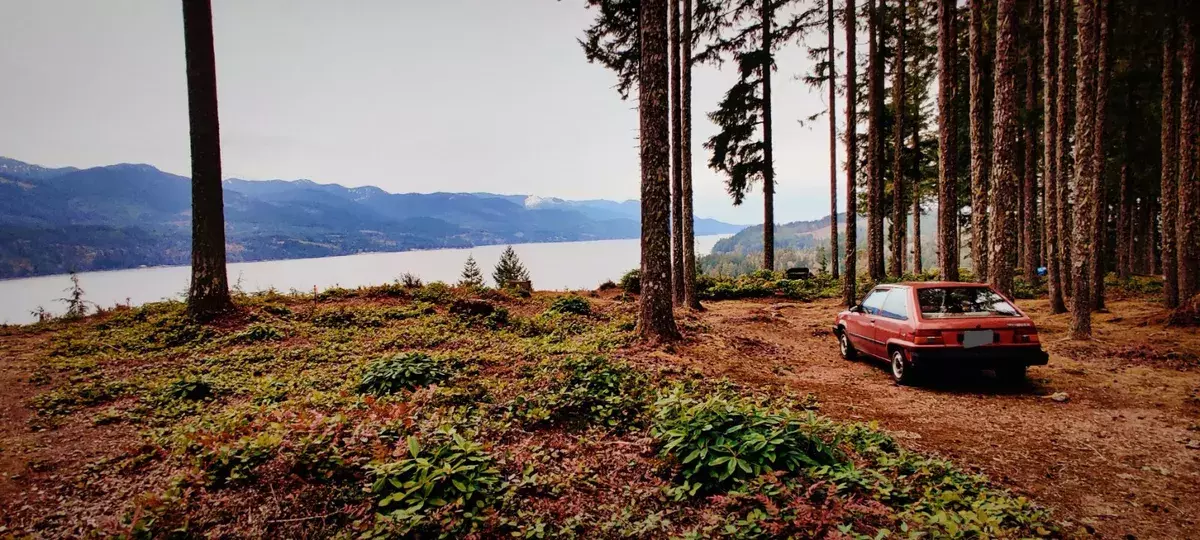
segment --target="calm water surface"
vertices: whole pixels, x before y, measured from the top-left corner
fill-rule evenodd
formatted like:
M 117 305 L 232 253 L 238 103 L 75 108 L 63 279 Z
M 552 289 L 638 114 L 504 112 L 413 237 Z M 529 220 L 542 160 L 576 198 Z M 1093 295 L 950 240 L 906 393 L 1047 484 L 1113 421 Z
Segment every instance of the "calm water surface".
M 407 271 L 429 282 L 439 280 L 452 283 L 458 280 L 468 254 L 474 257 L 490 283 L 490 275 L 505 246 L 483 246 L 474 248 L 362 254 L 335 257 L 254 262 L 228 264 L 231 287 L 236 283 L 246 292 L 270 289 L 308 291 L 336 286 L 353 287 L 391 282 Z M 579 242 L 523 244 L 512 246 L 530 273 L 534 288 L 542 290 L 589 289 L 608 279 L 617 280 L 623 273 L 639 265 L 640 249 L 638 239 Z M 177 266 L 83 273 L 79 275 L 85 299 L 105 307 L 128 302 L 136 305 L 166 299 L 183 299 L 191 277 L 189 266 Z M 70 283 L 67 274 L 0 281 L 0 323 L 28 323 L 36 319 L 31 313 L 40 306 L 55 314 L 65 311 L 63 303 L 57 300 L 65 296 Z M 707 254 L 723 235 L 696 237 L 697 254 Z

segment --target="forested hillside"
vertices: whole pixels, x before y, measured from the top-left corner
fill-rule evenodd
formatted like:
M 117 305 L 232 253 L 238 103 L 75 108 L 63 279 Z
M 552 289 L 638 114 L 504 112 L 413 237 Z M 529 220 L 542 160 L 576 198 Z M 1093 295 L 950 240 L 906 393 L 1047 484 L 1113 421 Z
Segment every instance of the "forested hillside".
M 635 238 L 640 232 L 637 201 L 575 201 L 519 195 L 440 193 L 393 194 L 375 187 L 352 188 L 303 180 L 252 181 L 231 178 L 223 182 L 228 256 L 231 261 L 318 257 L 376 251 L 393 251 L 506 243 Z M 188 264 L 190 255 L 191 181 L 146 165 L 124 164 L 80 170 L 73 168 L 51 169 L 0 157 L 0 278 L 154 265 Z M 697 220 L 697 234 L 734 233 L 739 227 L 712 220 Z

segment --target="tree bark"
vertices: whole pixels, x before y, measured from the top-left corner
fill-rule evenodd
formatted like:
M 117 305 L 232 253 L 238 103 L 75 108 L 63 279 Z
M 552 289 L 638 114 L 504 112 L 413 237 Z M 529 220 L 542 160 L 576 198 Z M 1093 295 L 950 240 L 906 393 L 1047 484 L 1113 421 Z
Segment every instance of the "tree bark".
M 969 15 L 970 19 L 969 36 L 970 118 L 971 208 L 971 255 L 976 279 L 988 282 L 989 266 L 988 248 L 989 218 L 988 200 L 989 196 L 992 152 L 989 129 L 992 103 L 991 86 L 984 45 L 989 41 L 984 25 L 985 13 L 983 0 L 970 0 Z
M 1105 178 L 1107 162 L 1104 139 L 1107 116 L 1109 65 L 1109 32 L 1108 11 L 1111 0 L 1098 0 L 1095 4 L 1095 38 L 1097 42 L 1097 62 L 1095 90 L 1094 151 L 1094 174 L 1091 187 L 1094 199 L 1092 207 L 1092 229 L 1095 245 L 1090 257 L 1089 266 L 1091 282 L 1090 297 L 1090 307 L 1092 311 L 1104 310 L 1104 277 L 1106 272 L 1107 234 Z
M 763 239 L 764 243 L 763 266 L 764 270 L 774 270 L 774 199 L 772 125 L 771 75 L 773 58 L 771 40 L 771 22 L 773 11 L 769 0 L 762 0 L 761 14 L 762 18 L 762 46 L 764 53 L 764 64 L 762 68 L 762 78 L 764 166 L 763 177 L 764 214 Z
M 1072 315 L 1070 334 L 1073 339 L 1087 339 L 1091 337 L 1091 273 L 1090 260 L 1094 255 L 1094 213 L 1097 158 L 1095 154 L 1097 89 L 1097 82 L 1094 71 L 1098 61 L 1097 48 L 1096 6 L 1091 2 L 1081 2 L 1077 9 L 1077 24 L 1079 55 L 1077 65 L 1075 134 L 1079 142 L 1076 146 L 1075 223 L 1071 269 L 1073 290 Z
M 1159 229 L 1159 225 L 1161 214 L 1161 210 L 1157 201 L 1148 198 L 1145 206 L 1146 222 L 1148 226 L 1146 251 L 1147 255 L 1146 263 L 1147 267 L 1147 274 L 1152 275 L 1160 275 L 1160 254 L 1156 248 L 1160 246 L 1161 236 Z
M 217 89 L 211 7 L 210 0 L 182 0 L 190 131 L 192 182 L 192 227 L 191 278 L 188 297 L 188 312 L 195 319 L 203 321 L 234 308 L 228 291 Z
M 991 162 L 994 169 L 994 187 L 991 191 L 990 218 L 982 222 L 989 228 L 990 245 L 979 246 L 990 251 L 988 258 L 987 282 L 1000 293 L 1009 297 L 1013 296 L 1013 274 L 1016 251 L 1017 209 L 1020 180 L 1016 167 L 1018 130 L 1016 96 L 1016 81 L 1018 57 L 1016 38 L 1018 19 L 1015 0 L 998 0 L 993 113 L 992 122 L 994 131 Z M 973 220 L 978 212 L 972 212 Z
M 845 15 L 846 43 L 846 126 L 845 141 L 847 157 L 846 176 L 845 255 L 843 281 L 843 303 L 848 306 L 856 305 L 857 301 L 856 283 L 857 277 L 857 248 L 856 241 L 857 229 L 857 189 L 856 182 L 857 172 L 856 75 L 856 11 L 855 0 L 846 0 Z M 953 0 L 941 0 L 947 2 Z
M 1181 301 L 1189 299 L 1200 292 L 1200 205 L 1200 181 L 1196 176 L 1197 128 L 1198 103 L 1196 39 L 1196 7 L 1187 8 L 1181 18 L 1181 84 L 1179 142 L 1179 173 L 1176 187 L 1178 200 L 1177 223 L 1178 294 Z
M 829 110 L 830 178 L 830 191 L 831 195 L 830 208 L 830 257 L 832 276 L 836 281 L 839 277 L 838 238 L 837 162 L 836 89 L 836 54 L 834 34 L 835 26 L 834 0 L 827 0 L 828 75 Z
M 1119 279 L 1126 280 L 1130 278 L 1133 272 L 1133 261 L 1135 241 L 1132 214 L 1134 199 L 1129 178 L 1129 166 L 1131 158 L 1128 148 L 1130 127 L 1133 116 L 1130 112 L 1134 110 L 1133 105 L 1132 93 L 1128 92 L 1126 96 L 1126 119 L 1121 132 L 1120 147 L 1121 164 L 1119 173 L 1116 246 L 1118 259 L 1117 268 Z
M 868 0 L 868 161 L 868 226 L 867 230 L 868 244 L 868 272 L 873 281 L 881 281 L 885 275 L 882 225 L 883 151 L 882 129 L 883 107 L 883 61 L 878 44 L 880 28 L 877 2 L 884 0 Z
M 1058 120 L 1058 201 L 1058 239 L 1061 245 L 1058 250 L 1062 259 L 1060 266 L 1060 277 L 1062 281 L 1062 293 L 1069 300 L 1073 296 L 1071 267 L 1072 251 L 1072 206 L 1070 206 L 1070 189 L 1073 181 L 1071 156 L 1072 147 L 1072 125 L 1070 125 L 1070 110 L 1075 102 L 1072 90 L 1072 72 L 1069 68 L 1073 66 L 1072 33 L 1070 29 L 1075 11 L 1074 0 L 1060 0 L 1060 10 L 1058 10 L 1058 106 L 1055 114 Z
M 1059 124 L 1055 114 L 1062 83 L 1058 67 L 1059 49 L 1057 26 L 1058 12 L 1057 0 L 1044 0 L 1042 17 L 1044 50 L 1043 57 L 1043 70 L 1046 83 L 1044 93 L 1044 157 L 1045 167 L 1043 193 L 1045 240 L 1045 253 L 1049 302 L 1052 313 L 1064 313 L 1066 309 L 1062 292 L 1060 249 L 1061 245 L 1058 230 L 1058 188 L 1060 159 L 1059 152 Z
M 938 103 L 939 171 L 938 194 L 938 232 L 940 279 L 947 281 L 957 281 L 959 277 L 958 265 L 957 184 L 954 168 L 956 139 L 955 135 L 954 104 L 955 83 L 954 78 L 954 65 L 956 53 L 955 31 L 954 27 L 956 0 L 939 0 L 938 7 Z
M 1160 223 L 1162 269 L 1164 276 L 1164 297 L 1167 307 L 1174 308 L 1179 304 L 1178 286 L 1178 267 L 1176 251 L 1176 220 L 1178 205 L 1177 192 L 1178 148 L 1178 128 L 1176 112 L 1177 101 L 1174 90 L 1176 49 L 1175 15 L 1170 13 L 1167 17 L 1167 26 L 1164 31 L 1162 85 L 1162 116 L 1161 137 L 1162 159 L 1160 203 L 1161 207 Z
M 1058 243 L 1057 250 L 1059 257 L 1058 271 L 1059 293 L 1065 298 L 1071 295 L 1071 274 L 1070 267 L 1071 237 L 1069 199 L 1070 189 L 1069 149 L 1068 145 L 1071 135 L 1068 122 L 1071 99 L 1069 72 L 1072 48 L 1070 28 L 1073 5 L 1072 0 L 1059 0 L 1058 21 L 1058 37 L 1057 85 L 1055 114 L 1058 133 L 1056 140 L 1056 150 L 1055 217 Z M 1059 313 L 1056 308 L 1052 302 L 1052 312 Z
M 911 235 L 913 255 L 913 273 L 918 275 L 923 272 L 923 267 L 921 233 L 921 219 L 922 211 L 920 187 L 920 124 L 914 121 L 911 126 L 911 143 L 914 150 L 914 159 L 912 159 L 912 185 L 911 189 L 912 197 L 912 231 Z M 915 22 L 919 24 L 919 19 Z
M 696 263 L 694 221 L 692 159 L 691 150 L 692 131 L 691 122 L 691 89 L 692 46 L 693 42 L 692 29 L 692 0 L 683 0 L 681 51 L 681 87 L 680 99 L 682 110 L 682 135 L 680 140 L 681 156 L 681 173 L 683 229 L 683 259 L 684 303 L 687 307 L 698 310 L 702 308 L 696 290 Z
M 1024 213 L 1021 228 L 1023 251 L 1022 263 L 1025 280 L 1031 284 L 1036 284 L 1038 280 L 1037 272 L 1041 242 L 1038 233 L 1040 229 L 1039 225 L 1037 200 L 1038 156 L 1038 133 L 1036 119 L 1037 108 L 1036 103 L 1040 81 L 1038 76 L 1034 35 L 1022 38 L 1025 63 L 1025 90 L 1024 105 L 1025 115 L 1024 126 L 1025 130 L 1024 143 L 1025 168 L 1022 183 L 1022 193 Z M 1029 0 L 1026 19 L 1028 28 L 1033 29 L 1040 16 L 1038 2 Z
M 672 311 L 670 230 L 670 148 L 668 96 L 669 89 L 667 23 L 667 0 L 642 0 L 640 15 L 641 58 L 639 68 L 639 104 L 641 159 L 641 287 L 637 333 L 641 338 L 652 341 L 669 341 L 681 338 Z
M 683 237 L 682 150 L 682 124 L 680 39 L 679 0 L 668 0 L 669 34 L 670 89 L 671 117 L 671 149 L 672 171 L 671 197 L 672 269 L 672 282 L 673 302 L 677 305 L 683 304 L 684 298 L 684 287 L 683 276 L 684 270 Z
M 904 204 L 905 180 L 904 156 L 905 152 L 904 144 L 905 134 L 904 130 L 906 85 L 905 78 L 905 48 L 907 15 L 906 10 L 906 0 L 899 0 L 897 15 L 898 36 L 893 70 L 895 75 L 893 86 L 894 126 L 893 175 L 893 210 L 891 222 L 892 237 L 890 247 L 890 263 L 891 275 L 898 279 L 904 274 L 905 256 L 904 230 L 906 223 L 906 212 L 907 208 Z

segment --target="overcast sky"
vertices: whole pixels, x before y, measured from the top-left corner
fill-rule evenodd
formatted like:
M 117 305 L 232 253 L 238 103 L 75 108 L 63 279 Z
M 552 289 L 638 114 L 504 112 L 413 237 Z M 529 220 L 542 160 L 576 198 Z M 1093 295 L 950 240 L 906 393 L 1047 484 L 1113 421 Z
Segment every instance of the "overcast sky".
M 302 178 L 351 186 L 375 185 L 392 192 L 477 191 L 582 198 L 630 199 L 638 197 L 637 114 L 634 101 L 622 102 L 613 87 L 616 77 L 600 66 L 587 63 L 576 41 L 593 17 L 581 0 L 213 0 L 224 175 L 251 179 Z M 123 162 L 147 163 L 176 174 L 189 175 L 188 128 L 181 11 L 179 0 L 0 0 L 0 155 L 44 165 L 85 167 Z M 779 56 L 774 89 L 777 220 L 814 219 L 828 214 L 828 129 L 824 119 L 805 127 L 796 121 L 826 107 L 822 94 L 794 79 L 810 66 L 797 46 Z M 761 197 L 751 197 L 740 207 L 733 206 L 720 177 L 709 169 L 703 143 L 715 130 L 707 118 L 734 75 L 700 67 L 694 74 L 694 159 L 696 214 L 741 223 L 761 222 Z

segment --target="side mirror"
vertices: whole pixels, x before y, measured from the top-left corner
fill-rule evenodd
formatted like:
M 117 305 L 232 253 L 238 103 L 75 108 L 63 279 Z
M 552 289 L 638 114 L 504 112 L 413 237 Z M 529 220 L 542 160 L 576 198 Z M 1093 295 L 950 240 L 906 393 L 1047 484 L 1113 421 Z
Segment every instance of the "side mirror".
M 860 305 L 856 305 L 851 307 L 849 311 L 853 313 L 863 313 L 864 311 L 863 307 L 860 303 Z

